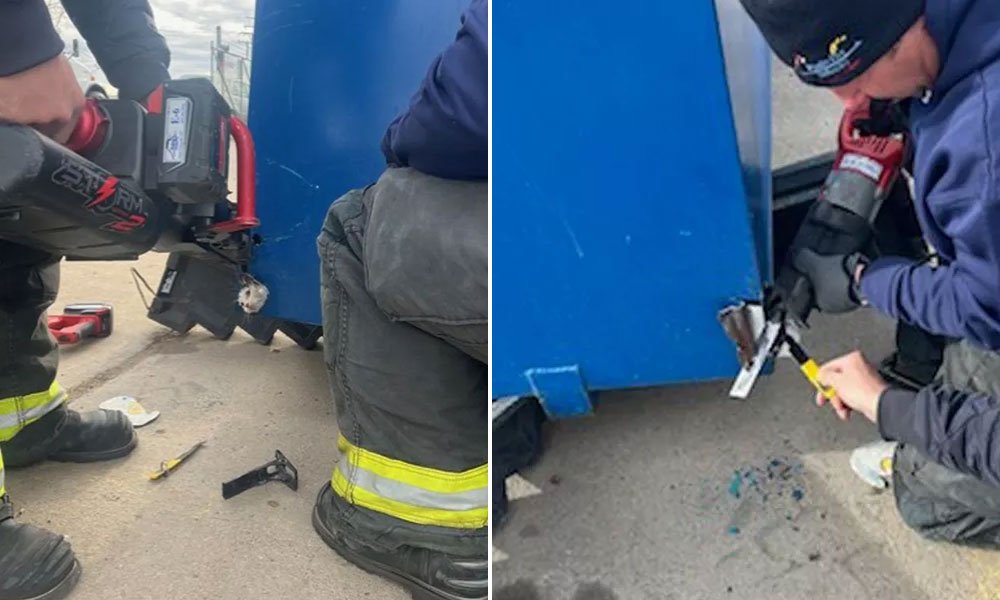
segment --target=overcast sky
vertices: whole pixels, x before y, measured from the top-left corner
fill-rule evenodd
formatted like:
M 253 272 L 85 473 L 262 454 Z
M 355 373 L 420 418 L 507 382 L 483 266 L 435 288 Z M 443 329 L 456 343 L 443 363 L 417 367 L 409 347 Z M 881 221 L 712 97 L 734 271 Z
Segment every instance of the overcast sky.
M 172 53 L 171 74 L 175 77 L 190 75 L 208 76 L 210 68 L 210 42 L 214 39 L 216 26 L 221 24 L 224 42 L 230 43 L 232 49 L 244 52 L 243 42 L 249 41 L 248 36 L 242 35 L 253 16 L 255 0 L 150 0 L 158 27 L 167 40 Z M 53 6 L 53 17 L 58 20 L 61 32 L 66 40 L 79 37 L 68 18 L 60 18 L 59 10 Z M 59 5 L 53 0 L 49 6 Z

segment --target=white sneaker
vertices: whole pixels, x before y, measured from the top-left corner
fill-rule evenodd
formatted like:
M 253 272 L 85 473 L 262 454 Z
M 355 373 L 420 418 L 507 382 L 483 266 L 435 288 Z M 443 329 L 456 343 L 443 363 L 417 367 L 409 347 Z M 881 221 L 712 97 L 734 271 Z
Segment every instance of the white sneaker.
M 864 482 L 877 489 L 886 489 L 891 481 L 893 460 L 894 455 L 898 442 L 879 441 L 855 448 L 850 457 L 850 465 L 853 470 Z

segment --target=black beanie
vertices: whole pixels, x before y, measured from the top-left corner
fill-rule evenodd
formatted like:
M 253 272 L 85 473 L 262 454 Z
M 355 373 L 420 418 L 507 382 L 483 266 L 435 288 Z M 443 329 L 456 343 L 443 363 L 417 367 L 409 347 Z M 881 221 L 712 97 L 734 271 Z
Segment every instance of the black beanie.
M 843 85 L 860 75 L 890 50 L 902 36 L 923 14 L 925 0 L 740 0 L 744 7 L 758 26 L 768 43 L 780 59 L 794 69 L 799 78 L 808 84 L 827 87 Z

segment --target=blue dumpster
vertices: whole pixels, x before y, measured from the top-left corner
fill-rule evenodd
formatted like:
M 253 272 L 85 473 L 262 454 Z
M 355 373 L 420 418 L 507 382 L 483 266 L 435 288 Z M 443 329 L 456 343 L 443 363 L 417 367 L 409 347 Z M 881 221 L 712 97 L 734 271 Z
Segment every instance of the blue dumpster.
M 551 417 L 588 413 L 592 391 L 732 377 L 740 369 L 734 349 L 715 318 L 720 309 L 741 299 L 758 299 L 770 277 L 769 53 L 737 1 L 581 3 L 565 0 L 527 3 L 504 1 L 493 4 L 492 397 L 537 395 Z
M 374 182 L 385 167 L 379 144 L 388 124 L 407 104 L 435 56 L 456 36 L 460 15 L 467 3 L 463 0 L 366 0 L 358 3 L 341 0 L 257 0 L 249 123 L 257 148 L 257 192 L 261 242 L 250 269 L 271 293 L 262 315 L 302 323 L 320 324 L 319 267 L 314 242 L 330 203 L 349 190 Z

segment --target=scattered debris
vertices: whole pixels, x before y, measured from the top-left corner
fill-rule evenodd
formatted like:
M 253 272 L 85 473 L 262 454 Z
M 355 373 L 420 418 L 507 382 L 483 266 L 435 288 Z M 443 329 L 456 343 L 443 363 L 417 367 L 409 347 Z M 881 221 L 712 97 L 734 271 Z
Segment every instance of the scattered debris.
M 280 481 L 296 492 L 298 488 L 298 477 L 297 470 L 280 451 L 276 450 L 274 460 L 248 472 L 232 480 L 222 484 L 222 494 L 224 499 L 229 499 L 250 489 L 267 483 L 271 481 Z
M 561 484 L 561 478 L 558 474 L 554 474 L 550 476 L 549 481 L 552 485 L 557 485 Z
M 738 499 L 741 497 L 741 491 L 743 482 L 742 477 L 740 471 L 735 471 L 732 479 L 729 486 L 729 494 Z
M 151 481 L 155 481 L 167 477 L 171 472 L 175 470 L 185 461 L 204 445 L 206 441 L 201 441 L 196 444 L 176 457 L 162 462 L 158 470 L 152 472 L 148 472 L 146 476 Z
M 808 555 L 808 559 L 810 562 L 814 562 L 819 560 L 822 554 L 818 551 L 811 553 Z
M 147 411 L 135 398 L 128 396 L 116 396 L 103 402 L 98 407 L 102 409 L 117 411 L 124 413 L 135 428 L 138 428 L 148 424 L 160 416 L 160 411 Z
M 735 536 L 740 534 L 740 528 L 736 526 L 731 526 L 727 529 L 727 533 L 730 535 Z
M 801 501 L 804 496 L 804 491 L 801 489 L 797 488 L 795 489 L 794 489 L 792 493 L 792 497 L 797 501 Z
M 731 586 L 727 586 L 727 590 L 726 588 L 727 593 L 732 593 L 733 591 L 733 587 Z

